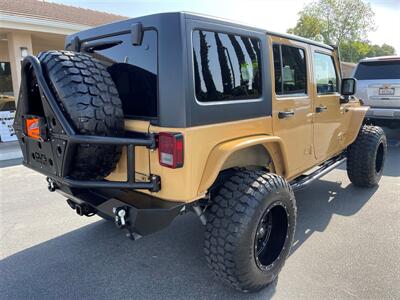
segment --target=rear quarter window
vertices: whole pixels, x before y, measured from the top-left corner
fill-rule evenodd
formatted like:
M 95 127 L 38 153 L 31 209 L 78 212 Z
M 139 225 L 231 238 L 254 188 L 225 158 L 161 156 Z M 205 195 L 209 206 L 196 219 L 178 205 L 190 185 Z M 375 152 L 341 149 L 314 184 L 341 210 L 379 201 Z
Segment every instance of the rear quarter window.
M 194 69 L 195 91 L 197 100 L 201 102 L 226 101 L 261 98 L 261 66 L 260 41 L 256 38 L 238 35 L 200 30 L 193 30 L 193 59 Z
M 359 63 L 355 72 L 354 77 L 359 80 L 363 80 L 386 79 L 400 79 L 400 60 L 398 61 L 385 61 L 363 62 Z

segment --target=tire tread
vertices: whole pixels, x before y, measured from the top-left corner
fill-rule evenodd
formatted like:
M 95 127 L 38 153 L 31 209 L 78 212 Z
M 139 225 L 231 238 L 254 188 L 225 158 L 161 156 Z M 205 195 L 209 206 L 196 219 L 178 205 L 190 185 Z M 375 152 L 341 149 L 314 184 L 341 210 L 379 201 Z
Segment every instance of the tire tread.
M 105 67 L 101 62 L 87 54 L 68 51 L 53 51 L 41 52 L 38 56 L 50 86 L 62 110 L 73 127 L 78 133 L 86 135 L 113 136 L 122 136 L 124 128 L 124 116 L 120 99 L 115 85 Z M 122 146 L 108 145 L 81 145 L 76 146 L 71 176 L 78 179 L 102 179 L 115 169 L 121 155 Z
M 281 189 L 289 191 L 294 209 L 296 214 L 296 207 L 293 192 L 290 186 L 285 179 L 278 175 L 261 171 L 242 170 L 237 172 L 225 182 L 216 194 L 210 207 L 207 214 L 207 222 L 205 234 L 205 240 L 204 251 L 208 265 L 215 275 L 238 290 L 245 291 L 249 290 L 254 291 L 262 288 L 266 285 L 259 285 L 248 280 L 250 276 L 237 268 L 237 261 L 235 261 L 235 253 L 241 237 L 247 226 L 254 216 L 254 214 L 266 195 Z
M 369 125 L 363 125 L 360 130 L 356 140 L 348 147 L 347 154 L 347 173 L 350 180 L 354 185 L 361 187 L 373 187 L 379 180 L 375 171 L 375 153 L 377 145 L 382 139 L 383 141 L 386 152 L 386 139 L 384 131 L 381 127 Z

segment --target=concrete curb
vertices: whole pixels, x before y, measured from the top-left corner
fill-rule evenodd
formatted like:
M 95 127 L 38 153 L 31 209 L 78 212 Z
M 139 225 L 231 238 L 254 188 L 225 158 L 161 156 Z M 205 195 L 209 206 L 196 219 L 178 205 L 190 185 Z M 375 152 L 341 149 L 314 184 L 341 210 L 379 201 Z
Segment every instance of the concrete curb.
M 17 159 L 22 158 L 22 153 L 20 148 L 18 142 L 6 142 L 4 143 L 0 143 L 0 161 L 3 161 Z

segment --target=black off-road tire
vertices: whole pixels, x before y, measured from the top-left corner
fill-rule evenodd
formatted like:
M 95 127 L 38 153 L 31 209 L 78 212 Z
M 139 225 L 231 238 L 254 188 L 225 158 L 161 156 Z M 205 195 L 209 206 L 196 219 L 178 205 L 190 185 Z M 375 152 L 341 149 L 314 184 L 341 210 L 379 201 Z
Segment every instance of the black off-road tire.
M 348 147 L 347 156 L 347 173 L 350 180 L 355 186 L 362 187 L 372 187 L 377 184 L 382 176 L 387 150 L 387 142 L 385 133 L 381 127 L 368 125 L 363 125 L 355 141 Z
M 290 186 L 285 179 L 277 175 L 260 171 L 242 170 L 237 172 L 232 176 L 220 187 L 206 212 L 207 222 L 205 233 L 205 245 L 204 249 L 208 265 L 216 276 L 240 291 L 249 292 L 255 292 L 267 286 L 276 279 L 290 251 L 295 231 L 297 209 L 293 192 Z M 257 256 L 259 237 L 262 222 L 270 213 L 272 217 L 271 229 L 268 235 L 270 242 L 265 248 L 266 253 L 262 252 L 263 256 Z
M 79 134 L 88 135 L 111 136 L 122 136 L 124 128 L 124 117 L 121 101 L 114 83 L 106 68 L 101 62 L 86 54 L 67 51 L 49 51 L 40 53 L 39 58 L 46 78 L 62 110 L 72 126 Z M 121 147 L 112 145 L 81 144 L 76 147 L 70 173 L 71 177 L 78 179 L 101 179 L 107 176 L 115 167 L 121 155 Z

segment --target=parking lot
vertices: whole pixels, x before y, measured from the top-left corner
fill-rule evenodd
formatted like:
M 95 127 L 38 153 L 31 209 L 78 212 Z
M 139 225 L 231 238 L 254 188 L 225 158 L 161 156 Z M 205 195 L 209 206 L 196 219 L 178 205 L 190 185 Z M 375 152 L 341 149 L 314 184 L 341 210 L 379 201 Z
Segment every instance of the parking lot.
M 292 252 L 277 282 L 258 294 L 244 295 L 232 290 L 213 278 L 206 266 L 202 251 L 203 239 L 203 229 L 198 219 L 191 213 L 179 218 L 167 229 L 134 242 L 126 238 L 123 233 L 112 224 L 97 217 L 78 217 L 67 205 L 64 198 L 56 193 L 48 193 L 44 177 L 20 165 L 4 164 L 0 171 L 1 180 L 0 225 L 1 234 L 0 251 L 0 294 L 2 299 L 98 299 L 113 298 L 128 299 L 264 299 L 272 297 L 276 299 L 400 299 L 400 137 L 398 132 L 387 131 L 391 140 L 384 175 L 378 187 L 368 190 L 359 189 L 352 186 L 347 178 L 344 165 L 316 182 L 309 189 L 296 193 L 299 215 L 296 235 Z

